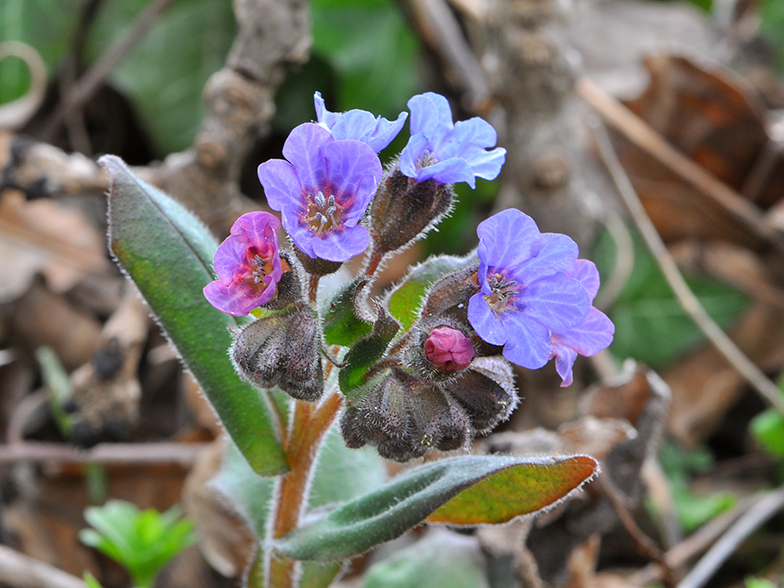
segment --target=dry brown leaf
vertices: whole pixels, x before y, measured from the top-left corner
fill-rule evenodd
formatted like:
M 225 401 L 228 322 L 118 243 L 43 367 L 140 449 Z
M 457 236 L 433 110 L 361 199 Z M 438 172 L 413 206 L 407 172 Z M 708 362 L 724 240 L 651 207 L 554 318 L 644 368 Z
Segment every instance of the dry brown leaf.
M 89 361 L 98 345 L 101 328 L 98 321 L 70 305 L 63 297 L 52 293 L 38 280 L 33 283 L 26 294 L 17 303 L 12 322 L 12 329 L 16 339 L 32 354 L 39 346 L 48 345 L 54 349 L 64 366 L 69 371 Z
M 208 483 L 218 472 L 224 455 L 225 443 L 224 439 L 217 439 L 202 455 L 186 480 L 183 492 L 183 502 L 189 516 L 194 520 L 200 537 L 199 548 L 206 559 L 214 569 L 226 577 L 236 577 L 241 574 L 254 549 L 254 537 L 231 506 L 228 501 L 209 487 Z
M 636 99 L 626 102 L 626 106 L 647 123 L 674 147 L 731 188 L 766 207 L 781 199 L 784 192 L 775 180 L 782 171 L 783 160 L 767 164 L 769 139 L 765 111 L 757 97 L 737 76 L 715 64 L 708 65 L 676 55 L 658 55 L 644 60 L 652 80 L 645 92 Z M 692 238 L 703 240 L 726 240 L 748 247 L 758 247 L 762 242 L 736 218 L 727 213 L 714 201 L 646 152 L 633 145 L 618 133 L 612 133 L 619 156 L 652 220 L 665 240 Z

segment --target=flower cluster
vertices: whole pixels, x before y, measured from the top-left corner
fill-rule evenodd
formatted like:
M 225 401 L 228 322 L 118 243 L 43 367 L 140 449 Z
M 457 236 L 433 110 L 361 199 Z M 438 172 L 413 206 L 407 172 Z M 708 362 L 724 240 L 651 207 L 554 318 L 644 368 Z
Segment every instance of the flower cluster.
M 453 123 L 451 107 L 445 97 L 428 92 L 409 100 L 411 137 L 397 159 L 383 170 L 378 155 L 399 134 L 409 114 L 403 112 L 393 122 L 358 109 L 338 114 L 327 110 L 319 92 L 314 97 L 317 122 L 303 123 L 291 131 L 282 149 L 283 157 L 260 164 L 257 172 L 270 208 L 280 213 L 282 221 L 266 211 L 241 216 L 215 255 L 216 280 L 204 287 L 205 296 L 214 307 L 240 317 L 264 306 L 259 318 L 237 332 L 230 354 L 241 377 L 262 388 L 277 386 L 298 400 L 315 401 L 325 392 L 324 375 L 337 368 L 339 388 L 347 400 L 340 427 L 348 446 L 374 445 L 383 456 L 401 461 L 422 455 L 430 449 L 467 448 L 475 435 L 487 432 L 507 417 L 518 402 L 510 362 L 529 369 L 540 369 L 552 358 L 565 386 L 572 382 L 572 367 L 578 355 L 591 356 L 611 344 L 614 328 L 609 319 L 592 305 L 600 283 L 594 264 L 578 258 L 577 244 L 566 235 L 541 233 L 533 220 L 519 210 L 506 210 L 482 222 L 477 229 L 480 241 L 476 254 L 467 258 L 437 258 L 412 271 L 383 301 L 368 299 L 366 291 L 383 259 L 421 237 L 449 211 L 454 195 L 452 184 L 463 181 L 474 187 L 477 178 L 496 179 L 506 158 L 492 126 L 478 117 Z M 342 263 L 364 252 L 368 259 L 357 278 L 329 301 L 319 301 L 318 279 L 340 268 Z M 292 243 L 293 253 L 281 250 L 276 236 L 282 224 Z

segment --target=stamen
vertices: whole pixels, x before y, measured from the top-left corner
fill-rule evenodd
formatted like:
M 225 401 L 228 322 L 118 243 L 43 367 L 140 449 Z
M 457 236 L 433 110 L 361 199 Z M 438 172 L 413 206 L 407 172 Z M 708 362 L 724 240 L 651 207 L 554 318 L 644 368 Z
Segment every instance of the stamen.
M 310 227 L 317 235 L 321 235 L 334 228 L 340 226 L 341 208 L 337 202 L 335 196 L 331 195 L 327 198 L 321 190 L 318 193 L 312 196 L 312 200 L 308 206 L 304 219 Z

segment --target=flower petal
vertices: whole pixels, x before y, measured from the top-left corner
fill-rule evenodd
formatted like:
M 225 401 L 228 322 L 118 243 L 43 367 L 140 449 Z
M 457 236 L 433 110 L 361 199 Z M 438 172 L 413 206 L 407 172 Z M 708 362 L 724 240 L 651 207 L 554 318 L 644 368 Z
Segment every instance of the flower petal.
M 331 189 L 331 193 L 343 208 L 342 223 L 347 226 L 354 226 L 361 219 L 375 192 L 376 187 L 381 178 L 382 168 L 379 158 L 370 146 L 359 141 L 336 141 L 327 145 L 323 149 L 323 155 L 327 172 L 326 182 Z
M 483 150 L 486 148 L 491 148 L 495 146 L 497 142 L 497 134 L 493 126 L 485 120 L 478 117 L 475 117 L 468 120 L 460 121 L 455 123 L 449 144 L 439 145 L 439 153 L 443 153 L 443 157 L 463 157 L 465 151 L 468 146 Z
M 314 236 L 311 241 L 312 249 L 316 257 L 330 261 L 342 262 L 362 253 L 366 250 L 370 242 L 370 238 L 366 229 L 360 225 L 327 232 L 321 237 Z
M 284 144 L 282 152 L 284 156 L 294 167 L 301 186 L 306 192 L 313 193 L 317 192 L 319 186 L 323 183 L 326 172 L 324 168 L 321 149 L 324 145 L 336 141 L 330 131 L 316 123 L 304 123 L 294 128 L 289 135 Z
M 592 303 L 598 291 L 600 286 L 600 277 L 597 269 L 594 263 L 588 260 L 582 259 L 578 259 L 575 263 L 573 267 L 568 273 L 570 276 L 580 282 L 588 294 Z
M 408 142 L 400 154 L 400 169 L 403 174 L 410 178 L 416 178 L 418 172 L 417 163 L 423 156 L 429 144 L 429 140 L 425 135 L 421 134 L 412 134 Z
M 566 272 L 572 268 L 579 254 L 578 246 L 571 238 L 563 234 L 545 233 L 541 235 L 540 248 L 537 255 L 515 270 L 515 275 L 524 283 L 529 284 L 542 278 L 562 272 Z
M 215 271 L 222 282 L 227 283 L 233 281 L 236 275 L 244 273 L 247 269 L 245 266 L 246 262 L 246 245 L 241 241 L 231 236 L 229 236 L 221 243 L 216 252 L 213 260 Z
M 293 166 L 289 163 L 280 159 L 273 159 L 259 165 L 257 173 L 264 190 L 268 205 L 274 210 L 281 212 L 286 207 L 296 206 L 303 201 L 302 187 Z
M 247 284 L 235 282 L 228 286 L 219 281 L 214 281 L 204 287 L 203 291 L 204 295 L 211 305 L 223 312 L 235 316 L 244 316 L 249 315 L 250 311 L 269 301 L 275 293 L 274 287 L 264 290 L 265 294 L 269 292 L 267 300 L 260 302 L 260 297 L 256 296 L 255 292 Z
M 587 314 L 590 304 L 587 293 L 580 283 L 564 274 L 560 273 L 536 281 L 526 286 L 517 302 L 521 307 L 521 314 L 536 321 L 554 332 L 563 333 L 582 320 Z M 508 312 L 510 315 L 519 313 Z
M 543 367 L 549 360 L 551 350 L 550 339 L 551 335 L 550 331 L 535 320 L 531 320 L 520 313 L 509 312 L 504 315 L 506 329 L 509 337 L 504 347 L 503 355 L 511 362 L 529 369 L 537 369 Z
M 480 223 L 477 228 L 477 233 L 485 251 L 484 258 L 479 250 L 480 260 L 484 260 L 488 266 L 499 270 L 506 269 L 516 276 L 516 269 L 529 260 L 537 250 L 537 244 L 541 235 L 538 227 L 533 219 L 529 216 L 516 209 L 507 209 L 496 214 Z
M 451 158 L 422 168 L 417 171 L 414 177 L 416 180 L 422 182 L 432 178 L 435 181 L 442 184 L 449 184 L 461 182 L 465 182 L 475 189 L 475 175 L 469 165 L 465 160 L 457 158 Z
M 432 139 L 436 130 L 451 129 L 453 125 L 451 108 L 448 101 L 444 96 L 430 92 L 412 97 L 407 103 L 411 113 L 410 126 L 411 136 L 424 131 Z
M 557 373 L 562 379 L 561 387 L 565 387 L 571 385 L 573 381 L 573 365 L 577 357 L 577 352 L 566 346 L 557 346 L 555 352 L 555 365 Z
M 608 317 L 592 306 L 583 320 L 577 325 L 568 330 L 564 335 L 558 334 L 553 335 L 553 343 L 560 345 L 570 347 L 580 354 L 589 357 L 596 354 L 610 345 L 613 339 L 614 326 Z
M 482 293 L 478 293 L 469 298 L 468 315 L 469 322 L 478 335 L 485 341 L 493 345 L 504 345 L 509 339 L 504 321 L 495 314 L 486 301 Z
M 323 99 L 320 92 L 316 91 L 314 95 L 314 101 L 317 118 L 318 123 L 328 129 L 331 130 L 340 118 L 341 114 L 339 113 L 333 113 L 327 110 Z

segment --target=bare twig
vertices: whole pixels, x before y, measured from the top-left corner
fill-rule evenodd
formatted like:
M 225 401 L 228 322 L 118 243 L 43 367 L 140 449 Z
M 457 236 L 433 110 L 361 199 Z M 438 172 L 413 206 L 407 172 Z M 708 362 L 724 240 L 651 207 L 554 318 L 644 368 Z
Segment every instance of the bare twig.
M 29 71 L 31 80 L 29 90 L 21 97 L 11 102 L 0 106 L 0 128 L 9 129 L 18 129 L 24 126 L 36 112 L 44 99 L 46 90 L 46 78 L 47 74 L 46 67 L 40 55 L 35 49 L 24 43 L 17 41 L 5 41 L 0 44 L 0 62 L 10 56 L 18 57 L 24 61 Z
M 78 108 L 85 104 L 115 67 L 120 64 L 127 55 L 144 36 L 151 27 L 157 20 L 160 14 L 172 4 L 175 0 L 153 0 L 124 36 L 101 57 L 71 88 L 49 120 L 43 136 L 45 141 L 50 142 L 60 124 L 65 120 Z
M 27 556 L 5 546 L 0 545 L 0 583 L 17 588 L 87 588 L 86 583 L 81 579 L 40 561 Z
M 175 463 L 187 466 L 192 465 L 200 453 L 207 445 L 202 443 L 104 443 L 87 450 L 64 444 L 36 442 L 29 441 L 0 446 L 0 466 L 26 461 L 37 462 L 72 463 L 138 464 L 161 463 Z
M 775 384 L 769 380 L 759 368 L 740 350 L 707 313 L 684 279 L 677 266 L 647 214 L 629 178 L 617 157 L 604 126 L 596 119 L 592 128 L 601 156 L 637 227 L 680 304 L 690 316 L 697 326 L 731 365 L 743 376 L 768 404 L 784 416 L 784 399 Z
M 690 536 L 666 552 L 664 559 L 670 570 L 678 570 L 688 563 L 691 559 L 707 550 L 728 528 L 751 508 L 759 500 L 760 496 L 754 496 L 742 500 L 731 510 L 711 520 Z M 665 576 L 665 569 L 658 563 L 654 562 L 632 575 L 629 580 L 632 585 L 645 586 L 661 581 Z
M 452 82 L 467 92 L 470 105 L 474 108 L 481 107 L 490 97 L 490 89 L 482 66 L 466 40 L 455 15 L 444 0 L 404 0 L 404 5 L 408 7 L 414 24 L 425 41 L 440 58 L 446 67 L 447 76 L 452 78 Z
M 713 546 L 677 586 L 677 588 L 700 588 L 705 585 L 719 568 L 726 560 L 748 536 L 784 507 L 784 486 L 767 494 L 736 522 Z
M 576 83 L 576 88 L 581 97 L 593 107 L 606 122 L 617 130 L 638 147 L 656 159 L 719 205 L 734 218 L 741 222 L 755 234 L 777 248 L 780 252 L 784 252 L 784 234 L 770 224 L 759 209 L 731 188 L 675 149 L 649 125 L 620 103 L 605 93 L 587 78 L 582 78 Z
M 633 270 L 634 266 L 634 244 L 630 232 L 619 215 L 608 210 L 602 222 L 615 243 L 616 257 L 615 264 L 608 280 L 603 280 L 602 288 L 594 301 L 594 306 L 601 310 L 609 308 L 620 294 Z

